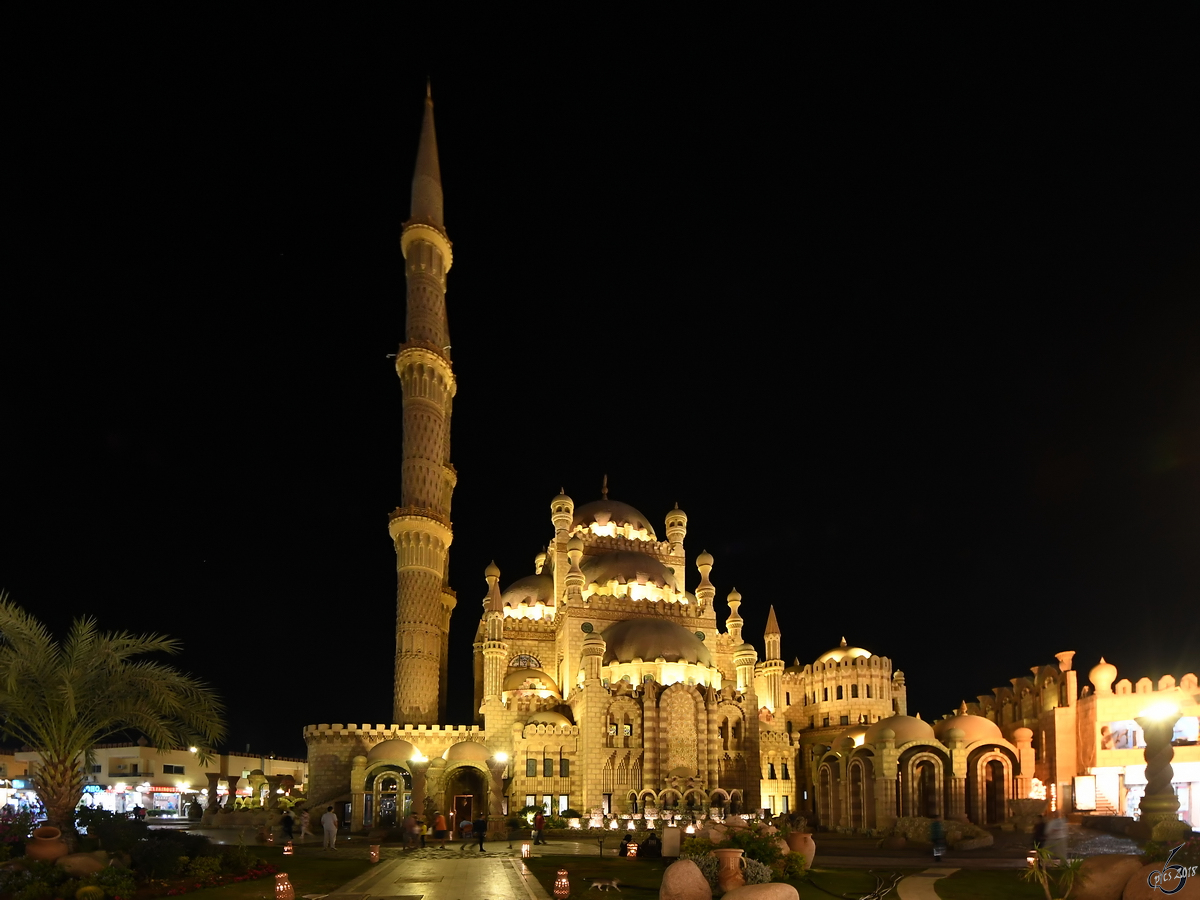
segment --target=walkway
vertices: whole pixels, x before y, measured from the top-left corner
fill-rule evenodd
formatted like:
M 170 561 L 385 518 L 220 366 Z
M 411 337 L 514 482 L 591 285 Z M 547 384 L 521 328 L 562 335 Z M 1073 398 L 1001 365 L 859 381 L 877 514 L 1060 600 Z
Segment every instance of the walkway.
M 411 854 L 387 860 L 328 895 L 327 900 L 366 900 L 377 897 L 395 900 L 524 900 L 549 900 L 548 895 L 519 859 L 491 858 L 467 859 L 446 854 L 431 858 L 427 855 L 438 851 L 425 850 L 421 859 Z
M 957 868 L 940 867 L 929 869 L 904 878 L 898 883 L 897 890 L 900 900 L 940 900 L 934 886 L 935 881 L 957 872 Z

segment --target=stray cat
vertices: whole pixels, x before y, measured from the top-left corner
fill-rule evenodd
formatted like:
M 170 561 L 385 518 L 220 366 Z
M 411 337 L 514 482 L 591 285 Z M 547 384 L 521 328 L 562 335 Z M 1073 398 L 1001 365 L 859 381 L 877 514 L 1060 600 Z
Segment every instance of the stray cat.
M 603 888 L 606 892 L 615 889 L 619 892 L 621 892 L 619 879 L 615 878 L 596 878 L 592 880 L 591 888 L 599 889 Z

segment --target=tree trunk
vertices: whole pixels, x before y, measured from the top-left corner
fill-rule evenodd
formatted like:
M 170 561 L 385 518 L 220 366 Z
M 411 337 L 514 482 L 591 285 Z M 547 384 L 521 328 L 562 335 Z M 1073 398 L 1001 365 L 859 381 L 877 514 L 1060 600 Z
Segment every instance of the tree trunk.
M 38 793 L 46 807 L 47 824 L 59 828 L 64 839 L 73 850 L 77 840 L 77 833 L 75 829 L 75 810 L 82 796 L 82 775 L 73 755 L 65 757 L 43 757 L 43 764 L 37 771 Z

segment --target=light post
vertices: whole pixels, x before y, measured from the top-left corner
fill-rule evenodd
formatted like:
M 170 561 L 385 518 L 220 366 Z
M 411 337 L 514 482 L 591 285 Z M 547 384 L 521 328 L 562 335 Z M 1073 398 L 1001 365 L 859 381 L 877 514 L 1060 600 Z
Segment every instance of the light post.
M 1169 842 L 1181 838 L 1190 830 L 1190 826 L 1178 819 L 1179 801 L 1172 786 L 1173 770 L 1171 763 L 1174 753 L 1171 741 L 1175 724 L 1180 714 L 1178 706 L 1173 700 L 1163 699 L 1145 710 L 1135 720 L 1144 731 L 1147 787 L 1139 805 L 1141 815 L 1137 830 L 1144 839 Z

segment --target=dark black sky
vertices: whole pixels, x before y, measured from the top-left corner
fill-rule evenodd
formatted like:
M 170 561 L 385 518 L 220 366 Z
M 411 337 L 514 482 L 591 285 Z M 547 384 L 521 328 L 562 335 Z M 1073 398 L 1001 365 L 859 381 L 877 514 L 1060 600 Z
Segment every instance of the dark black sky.
M 756 59 L 629 67 L 578 62 L 545 68 L 528 58 L 455 66 L 339 49 L 220 64 L 179 84 L 141 76 L 134 98 L 102 75 L 60 116 L 42 112 L 10 135 L 8 288 L 0 327 L 5 475 L 0 510 L 0 587 L 55 627 L 90 612 L 107 628 L 163 631 L 186 642 L 179 664 L 218 686 L 230 708 L 230 745 L 300 755 L 305 723 L 390 721 L 395 581 L 385 515 L 399 502 L 400 388 L 388 358 L 403 338 L 403 268 L 397 238 L 406 210 L 426 70 L 432 72 L 449 232 L 456 250 L 448 297 L 458 390 L 452 430 L 460 483 L 454 499 L 454 721 L 470 721 L 470 645 L 491 558 L 508 582 L 532 571 L 532 557 L 551 535 L 547 504 L 562 485 L 579 503 L 599 496 L 600 479 L 657 523 L 676 500 L 691 515 L 687 552 L 712 551 L 720 617 L 733 584 L 743 593 L 747 632 L 759 645 L 769 603 L 780 615 L 785 657 L 808 661 L 843 637 L 893 659 L 909 676 L 910 710 L 932 717 L 1072 648 L 1085 672 L 1102 653 L 1131 679 L 1200 667 L 1200 268 L 1194 83 L 1170 49 L 1131 56 L 1116 31 L 1104 42 L 1062 49 L 1034 39 L 976 55 L 967 47 Z

